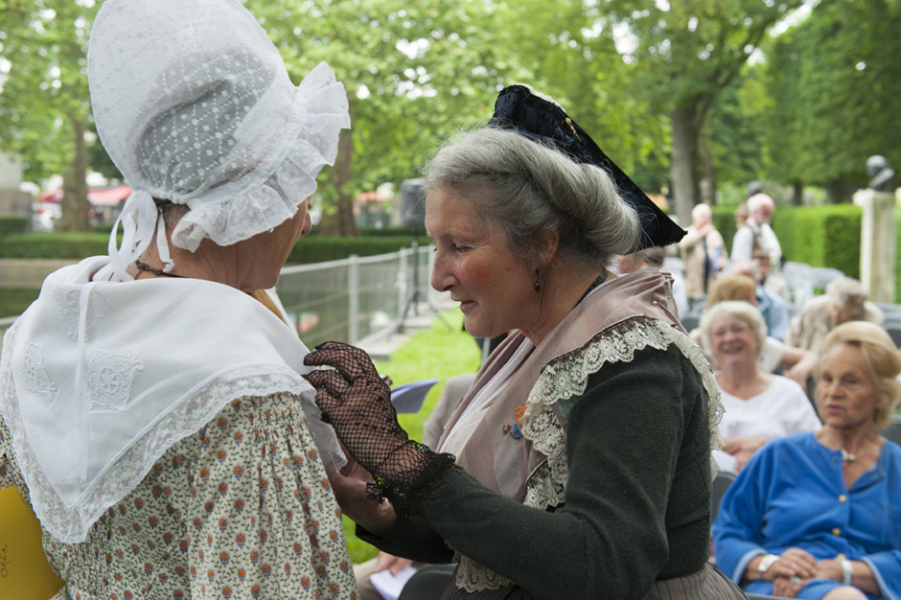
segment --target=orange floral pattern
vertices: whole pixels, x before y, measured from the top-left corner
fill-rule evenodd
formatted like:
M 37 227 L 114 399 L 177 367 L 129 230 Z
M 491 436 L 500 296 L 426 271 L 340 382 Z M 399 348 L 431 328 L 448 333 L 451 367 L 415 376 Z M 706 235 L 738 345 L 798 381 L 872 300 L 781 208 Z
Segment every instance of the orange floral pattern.
M 358 597 L 342 528 L 341 514 L 304 418 L 299 399 L 288 393 L 261 398 L 244 398 L 231 402 L 203 430 L 172 445 L 133 492 L 113 506 L 94 524 L 85 543 L 70 545 L 59 543 L 45 532 L 42 539 L 49 562 L 66 582 L 73 600 L 179 599 L 250 600 L 354 600 Z M 5 425 L 0 420 L 0 454 L 14 461 Z M 28 501 L 27 491 L 15 467 L 8 474 Z M 7 468 L 0 455 L 0 470 Z

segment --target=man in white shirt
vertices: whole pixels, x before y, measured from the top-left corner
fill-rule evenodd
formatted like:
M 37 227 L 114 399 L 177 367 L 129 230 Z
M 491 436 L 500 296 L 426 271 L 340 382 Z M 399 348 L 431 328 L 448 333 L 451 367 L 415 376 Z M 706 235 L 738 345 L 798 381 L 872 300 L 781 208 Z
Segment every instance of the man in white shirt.
M 760 193 L 751 197 L 748 202 L 749 217 L 745 225 L 736 234 L 733 240 L 732 251 L 732 261 L 752 260 L 754 250 L 761 248 L 767 251 L 770 258 L 772 272 L 777 273 L 781 271 L 782 250 L 778 240 L 770 225 L 775 208 L 774 200 L 766 194 Z

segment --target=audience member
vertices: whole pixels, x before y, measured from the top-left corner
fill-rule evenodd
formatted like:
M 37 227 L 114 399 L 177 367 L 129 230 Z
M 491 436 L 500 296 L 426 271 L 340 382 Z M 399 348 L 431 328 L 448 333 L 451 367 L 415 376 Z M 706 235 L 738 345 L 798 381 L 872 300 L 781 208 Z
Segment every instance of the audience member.
M 711 209 L 706 203 L 696 205 L 692 211 L 692 225 L 688 227 L 686 236 L 679 242 L 683 264 L 686 294 L 689 299 L 696 299 L 706 296 L 712 283 L 728 257 L 725 247 L 725 242 L 713 223 L 713 214 Z
M 768 335 L 763 345 L 758 366 L 761 371 L 771 373 L 780 368 L 788 377 L 804 387 L 812 374 L 817 360 L 816 354 L 786 345 Z M 705 311 L 710 309 L 720 302 L 729 300 L 742 301 L 757 307 L 756 286 L 752 279 L 743 275 L 726 275 L 719 278 L 711 288 Z M 699 328 L 690 334 L 697 343 L 702 344 Z M 715 365 L 716 357 L 708 353 L 707 358 Z
M 757 263 L 751 260 L 735 261 L 729 272 L 734 275 L 743 275 L 752 279 L 756 284 L 755 293 L 757 301 L 757 306 L 765 321 L 770 336 L 783 342 L 788 329 L 791 319 L 788 307 L 784 300 L 778 295 L 765 289 L 762 284 L 763 278 Z
M 726 412 L 719 426 L 725 443 L 722 450 L 715 453 L 721 468 L 736 472 L 740 471 L 756 451 L 771 439 L 817 429 L 821 423 L 800 384 L 783 377 L 763 372 L 758 367 L 758 359 L 766 339 L 766 326 L 759 312 L 748 303 L 739 301 L 725 301 L 717 304 L 706 312 L 701 321 L 702 340 L 707 351 L 715 356 L 718 367 L 716 377 Z
M 779 296 L 788 304 L 792 303 L 792 297 L 790 288 L 786 280 L 779 276 L 772 273 L 770 256 L 764 249 L 759 249 L 753 253 L 753 259 L 757 265 L 760 272 L 760 284 L 768 291 Z
M 645 268 L 659 270 L 663 269 L 666 254 L 661 247 L 652 247 L 647 249 L 627 255 L 619 255 L 617 261 L 617 273 L 623 275 Z M 687 315 L 689 311 L 688 299 L 683 279 L 679 274 L 666 271 L 673 278 L 672 284 L 673 296 L 679 315 Z
M 746 202 L 741 202 L 737 207 L 733 214 L 735 219 L 737 231 L 746 225 L 749 214 L 748 208 Z
M 882 325 L 884 318 L 882 310 L 874 304 L 867 301 L 868 295 L 859 281 L 849 278 L 838 278 L 827 284 L 825 295 L 808 300 L 798 315 L 791 319 L 790 328 L 785 340 L 787 344 L 821 354 L 827 334 L 837 326 L 849 321 L 864 321 Z
M 770 442 L 755 455 L 726 492 L 712 529 L 717 567 L 749 593 L 819 600 L 858 600 L 901 597 L 901 522 L 897 500 L 901 495 L 901 447 L 879 435 L 877 428 L 886 426 L 899 397 L 901 357 L 886 332 L 870 322 L 849 322 L 835 328 L 825 339 L 826 351 L 818 373 L 818 391 L 823 427 L 814 433 L 804 433 Z
M 732 253 L 732 259 L 735 261 L 752 259 L 754 250 L 762 248 L 769 254 L 773 270 L 778 273 L 781 266 L 782 253 L 780 244 L 770 225 L 775 208 L 774 201 L 768 195 L 760 193 L 753 196 L 747 201 L 749 216 L 744 226 L 738 230 L 733 240 Z

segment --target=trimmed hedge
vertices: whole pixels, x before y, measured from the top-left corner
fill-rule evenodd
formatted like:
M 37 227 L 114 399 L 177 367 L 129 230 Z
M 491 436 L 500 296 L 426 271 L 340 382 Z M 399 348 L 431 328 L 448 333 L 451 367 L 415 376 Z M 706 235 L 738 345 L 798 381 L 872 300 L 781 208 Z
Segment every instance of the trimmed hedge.
M 830 205 L 812 208 L 795 207 L 778 209 L 773 220 L 773 228 L 783 248 L 783 252 L 787 259 L 816 266 L 836 268 L 850 277 L 860 278 L 860 257 L 862 210 L 855 205 Z
M 5 258 L 57 259 L 81 259 L 91 256 L 107 254 L 108 234 L 85 232 L 34 233 L 12 234 L 0 238 L 0 257 Z M 386 237 L 361 237 L 351 238 L 308 236 L 301 239 L 290 254 L 287 263 L 292 264 L 306 264 L 347 258 L 351 254 L 367 256 L 394 252 L 403 247 L 409 247 L 414 239 L 413 235 Z M 429 241 L 421 238 L 420 243 L 424 245 Z
M 0 238 L 0 258 L 59 259 L 72 259 L 76 260 L 97 255 L 106 255 L 109 235 L 89 232 L 58 232 L 42 233 L 37 232 L 12 234 Z
M 734 213 L 736 207 L 732 206 L 713 206 L 712 208 L 714 223 L 717 229 L 723 237 L 727 248 L 731 256 L 732 241 L 737 230 Z
M 13 215 L 0 215 L 0 236 L 15 233 L 25 233 L 28 229 L 28 217 Z

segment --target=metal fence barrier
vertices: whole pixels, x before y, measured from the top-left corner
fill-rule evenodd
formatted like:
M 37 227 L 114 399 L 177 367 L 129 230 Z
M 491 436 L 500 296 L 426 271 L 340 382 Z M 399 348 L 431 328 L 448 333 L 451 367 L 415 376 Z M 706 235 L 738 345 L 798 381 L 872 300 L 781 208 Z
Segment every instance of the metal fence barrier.
M 365 338 L 389 330 L 405 308 L 405 303 L 412 289 L 413 248 L 406 248 L 394 253 L 368 257 L 352 257 L 342 260 L 284 268 L 276 289 L 285 308 L 306 345 L 311 348 L 325 341 L 332 340 L 354 344 Z M 418 273 L 419 287 L 435 305 L 449 294 L 435 292 L 429 284 L 433 261 L 434 246 L 418 248 Z
M 352 256 L 348 259 L 283 268 L 276 289 L 289 317 L 306 345 L 311 348 L 325 341 L 339 341 L 354 344 L 367 337 L 388 331 L 405 308 L 405 302 L 412 290 L 413 248 L 405 248 L 393 253 L 367 257 Z M 420 246 L 418 250 L 418 272 L 419 288 L 435 304 L 439 304 L 449 294 L 436 292 L 429 286 L 435 246 Z M 12 325 L 16 317 L 0 319 L 0 336 Z M 411 311 L 419 310 L 420 306 L 412 306 Z

